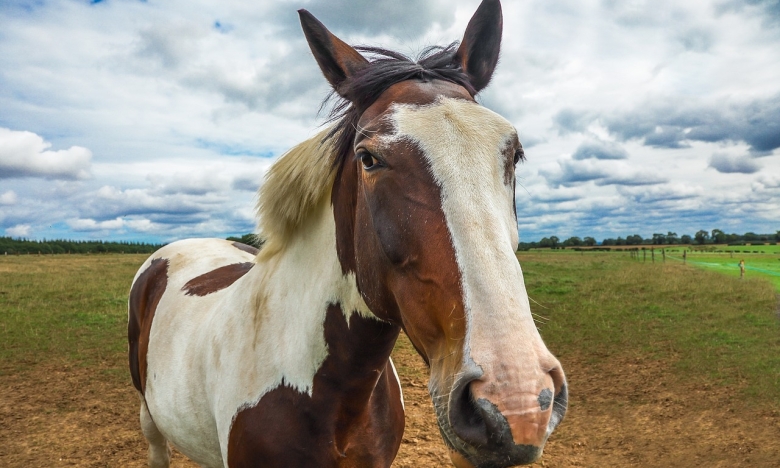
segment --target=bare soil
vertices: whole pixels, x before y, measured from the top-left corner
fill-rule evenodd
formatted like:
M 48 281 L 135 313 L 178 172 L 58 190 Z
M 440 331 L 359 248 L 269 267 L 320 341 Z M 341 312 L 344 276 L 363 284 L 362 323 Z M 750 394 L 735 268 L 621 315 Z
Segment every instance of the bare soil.
M 543 459 L 535 466 L 556 467 L 731 467 L 746 466 L 769 467 L 780 465 L 780 419 L 776 402 L 769 402 L 760 409 L 747 406 L 740 397 L 740 387 L 715 387 L 699 382 L 677 382 L 667 370 L 668 363 L 639 358 L 623 358 L 619 361 L 593 363 L 573 355 L 562 359 L 569 381 L 571 398 L 568 416 L 548 442 Z M 114 356 L 93 367 L 79 367 L 65 362 L 33 363 L 23 372 L 0 372 L 0 467 L 78 466 L 83 467 L 145 467 L 146 447 L 138 422 L 138 398 L 122 365 L 125 356 Z M 449 458 L 435 424 L 422 361 L 405 346 L 397 349 L 394 358 L 399 368 L 416 369 L 411 376 L 401 374 L 406 405 L 407 427 L 402 446 L 394 466 L 411 468 L 449 466 Z M 197 466 L 176 452 L 172 465 L 176 467 Z

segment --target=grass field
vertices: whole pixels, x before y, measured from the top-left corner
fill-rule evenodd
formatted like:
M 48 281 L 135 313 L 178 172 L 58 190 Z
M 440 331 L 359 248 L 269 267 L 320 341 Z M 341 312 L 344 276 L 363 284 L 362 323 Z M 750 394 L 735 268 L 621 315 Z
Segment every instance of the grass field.
M 777 293 L 770 282 L 749 270 L 746 278 L 676 261 L 640 262 L 621 252 L 525 252 L 518 254 L 541 334 L 566 369 L 571 392 L 570 413 L 548 443 L 541 466 L 773 466 L 780 458 L 780 330 Z M 126 369 L 126 302 L 129 283 L 145 255 L 0 256 L 0 466 L 143 466 L 145 451 L 137 420 L 137 399 Z M 426 388 L 428 372 L 407 341 L 401 338 L 394 354 L 406 396 L 407 430 L 396 467 L 442 466 L 448 457 L 436 429 Z M 714 257 L 733 262 L 726 254 L 695 253 L 688 256 L 689 263 Z M 750 255 L 745 263 L 755 265 L 762 254 Z M 179 456 L 173 466 L 192 466 Z
M 526 282 L 530 297 L 537 302 L 537 312 L 548 320 L 540 326 L 542 334 L 560 354 L 587 349 L 591 359 L 596 361 L 615 356 L 640 356 L 665 362 L 677 378 L 698 380 L 727 385 L 744 382 L 743 392 L 757 403 L 774 405 L 780 398 L 780 323 L 777 316 L 777 294 L 764 278 L 738 279 L 739 274 L 726 276 L 685 266 L 680 262 L 661 262 L 658 255 L 655 263 L 631 260 L 627 253 L 586 253 L 560 255 L 520 254 L 519 258 L 526 272 Z

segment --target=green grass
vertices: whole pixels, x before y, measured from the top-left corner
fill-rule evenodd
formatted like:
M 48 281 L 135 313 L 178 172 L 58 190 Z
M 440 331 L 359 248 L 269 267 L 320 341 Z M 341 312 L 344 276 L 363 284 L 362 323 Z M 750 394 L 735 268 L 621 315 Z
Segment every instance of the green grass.
M 767 245 L 755 245 L 735 246 L 719 245 L 715 246 L 715 250 L 719 252 L 727 252 L 729 251 L 745 253 L 753 253 L 780 254 L 780 244 L 769 244 Z
M 148 255 L 44 255 L 0 256 L 0 364 L 0 373 L 12 372 L 45 360 L 64 360 L 82 365 L 93 365 L 102 361 L 116 359 L 117 354 L 126 352 L 127 295 L 134 273 Z
M 717 251 L 713 252 L 690 252 L 687 256 L 687 263 L 698 268 L 706 269 L 734 277 L 740 277 L 739 260 L 745 260 L 746 277 L 751 278 L 758 277 L 770 282 L 780 293 L 780 255 L 769 253 L 761 253 L 760 249 L 758 253 L 738 252 Z M 668 253 L 670 260 L 682 262 L 682 252 Z M 762 246 L 766 247 L 777 247 L 775 246 Z
M 744 280 L 689 266 L 669 260 L 655 263 L 630 260 L 628 253 L 607 253 L 588 252 L 566 254 L 518 253 L 525 276 L 533 311 L 540 316 L 540 330 L 550 349 L 565 361 L 567 356 L 575 356 L 595 365 L 613 366 L 636 357 L 663 361 L 677 379 L 739 386 L 744 394 L 763 404 L 780 400 L 780 323 L 777 316 L 777 291 L 766 281 L 752 276 Z

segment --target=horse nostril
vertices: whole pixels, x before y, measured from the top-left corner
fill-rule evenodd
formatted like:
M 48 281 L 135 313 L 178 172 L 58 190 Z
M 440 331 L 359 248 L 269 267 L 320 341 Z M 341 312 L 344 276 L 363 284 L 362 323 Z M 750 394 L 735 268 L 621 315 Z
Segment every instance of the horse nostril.
M 553 400 L 553 393 L 550 389 L 544 388 L 540 393 L 537 399 L 538 402 L 542 411 L 546 411 L 550 406 Z
M 471 382 L 466 382 L 457 388 L 450 409 L 450 421 L 453 429 L 459 438 L 473 446 L 483 446 L 487 444 L 488 440 L 488 429 L 483 416 L 481 409 L 477 406 L 471 391 Z

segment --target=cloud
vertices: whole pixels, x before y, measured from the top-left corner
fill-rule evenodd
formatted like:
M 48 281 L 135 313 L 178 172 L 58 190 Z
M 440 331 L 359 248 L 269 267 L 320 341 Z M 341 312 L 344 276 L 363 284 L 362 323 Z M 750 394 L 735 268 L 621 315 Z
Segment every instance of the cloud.
M 755 183 L 756 187 L 760 190 L 767 190 L 780 189 L 780 175 L 765 175 L 758 178 Z
M 48 150 L 52 145 L 34 133 L 26 131 L 16 131 L 0 127 L 0 179 L 27 177 L 38 177 L 48 179 L 54 179 L 71 180 L 86 179 L 90 177 L 91 151 L 83 147 L 73 146 L 66 150 L 52 151 Z
M 5 229 L 5 234 L 11 237 L 29 237 L 32 231 L 30 225 L 25 224 L 21 224 Z
M 658 148 L 678 148 L 687 147 L 691 141 L 745 143 L 750 145 L 751 152 L 757 155 L 766 155 L 775 149 L 780 148 L 780 93 L 771 97 L 739 103 L 724 103 L 717 106 L 699 103 L 669 102 L 661 104 L 643 104 L 630 111 L 613 115 L 608 115 L 601 118 L 609 132 L 617 136 L 622 140 L 641 139 L 645 145 Z
M 568 108 L 564 108 L 557 113 L 553 118 L 553 122 L 560 135 L 567 135 L 571 133 L 576 133 L 585 131 L 592 118 L 588 113 L 574 110 Z
M 715 41 L 713 32 L 700 28 L 692 28 L 677 35 L 677 38 L 682 46 L 687 50 L 701 53 L 708 52 L 712 47 Z
M 97 221 L 93 219 L 77 219 L 68 221 L 68 225 L 75 231 L 80 232 L 114 230 L 122 228 L 125 224 L 124 220 L 120 218 L 115 218 L 117 219 L 102 221 Z
M 12 189 L 1 194 L 0 195 L 0 205 L 13 205 L 17 203 L 17 195 Z
M 622 195 L 637 203 L 643 203 L 652 204 L 652 203 L 694 199 L 702 195 L 704 191 L 699 187 L 692 186 L 677 182 L 675 183 L 668 183 L 649 186 L 629 187 L 619 187 L 618 192 Z
M 122 189 L 112 186 L 103 186 L 95 192 L 86 194 L 80 212 L 88 218 L 103 220 L 132 215 L 156 215 L 165 217 L 178 216 L 176 222 L 181 222 L 189 217 L 196 216 L 208 211 L 211 205 L 226 201 L 225 197 L 216 195 L 195 196 L 179 193 L 160 193 L 150 189 Z
M 780 24 L 780 3 L 776 0 L 728 0 L 717 5 L 718 12 L 733 11 L 753 16 L 761 17 L 764 27 L 773 27 Z
M 431 27 L 432 23 L 438 23 L 444 30 L 454 22 L 455 17 L 452 3 L 444 0 L 376 0 L 372 1 L 336 0 L 308 0 L 299 6 L 307 9 L 329 29 L 337 34 L 359 33 L 364 35 L 389 34 L 411 39 L 421 36 Z M 279 19 L 290 34 L 300 34 L 300 29 L 298 16 L 288 3 L 280 3 L 271 13 Z
M 597 186 L 619 185 L 632 186 L 651 185 L 663 183 L 667 181 L 665 177 L 649 172 L 635 169 L 622 162 L 614 161 L 604 161 L 593 158 L 582 160 L 565 159 L 558 161 L 559 170 L 544 170 L 539 172 L 555 187 L 577 185 L 587 182 L 594 182 Z
M 710 159 L 709 166 L 721 173 L 731 174 L 732 173 L 752 174 L 759 171 L 760 167 L 756 161 L 748 156 L 733 156 L 721 153 L 714 153 Z
M 583 143 L 578 147 L 572 156 L 576 160 L 590 159 L 611 160 L 628 159 L 628 152 L 621 146 L 615 142 L 605 141 L 599 139 L 595 139 Z
M 248 109 L 258 111 L 273 111 L 278 114 L 294 117 L 314 114 L 314 110 L 300 102 L 316 101 L 326 94 L 327 84 L 322 77 L 301 33 L 292 41 L 284 41 L 277 37 L 259 37 L 255 39 L 264 43 L 263 55 L 258 57 L 254 45 L 239 37 L 206 27 L 202 24 L 182 20 L 172 25 L 167 22 L 155 23 L 139 33 L 135 58 L 139 60 L 139 73 L 145 73 L 144 68 L 153 67 L 162 75 L 193 91 L 218 94 L 227 103 L 243 104 Z

